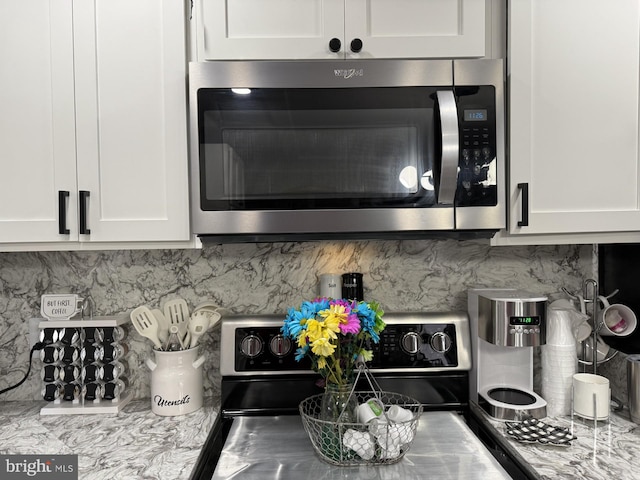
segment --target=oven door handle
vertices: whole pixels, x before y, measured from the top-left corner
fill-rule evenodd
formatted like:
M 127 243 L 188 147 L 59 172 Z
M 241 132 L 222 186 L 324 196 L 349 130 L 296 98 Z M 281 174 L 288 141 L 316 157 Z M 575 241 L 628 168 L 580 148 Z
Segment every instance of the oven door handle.
M 442 141 L 442 156 L 441 160 L 439 186 L 437 192 L 437 203 L 445 205 L 453 205 L 454 203 L 458 180 L 459 144 L 459 137 L 458 116 L 456 103 L 453 91 L 436 91 L 440 114 Z

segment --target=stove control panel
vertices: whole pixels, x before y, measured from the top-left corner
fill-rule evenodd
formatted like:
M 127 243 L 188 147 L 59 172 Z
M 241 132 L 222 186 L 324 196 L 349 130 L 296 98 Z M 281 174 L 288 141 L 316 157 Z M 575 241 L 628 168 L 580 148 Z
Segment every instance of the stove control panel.
M 419 368 L 442 367 L 458 367 L 458 351 L 456 325 L 443 323 L 445 324 L 428 324 L 388 325 L 381 334 L 380 342 L 369 347 L 374 353 L 373 359 L 370 363 L 370 368 Z
M 430 372 L 456 370 L 469 370 L 471 365 L 469 322 L 466 312 L 436 313 L 421 313 L 388 313 L 383 317 L 387 327 L 381 332 L 379 343 L 371 343 L 366 347 L 373 351 L 373 360 L 367 364 L 372 371 L 397 372 Z M 225 376 L 261 374 L 282 375 L 293 373 L 313 373 L 309 358 L 305 357 L 299 361 L 295 360 L 297 346 L 294 341 L 283 336 L 281 332 L 284 316 L 268 315 L 232 315 L 223 318 L 221 338 L 221 374 Z
M 258 326 L 256 327 L 244 327 L 235 329 L 234 342 L 238 347 L 234 353 L 233 365 L 237 372 L 257 372 L 266 371 L 277 372 L 293 370 L 298 371 L 310 370 L 311 365 L 308 359 L 299 362 L 295 360 L 295 352 L 296 348 L 289 338 L 284 337 L 278 326 Z

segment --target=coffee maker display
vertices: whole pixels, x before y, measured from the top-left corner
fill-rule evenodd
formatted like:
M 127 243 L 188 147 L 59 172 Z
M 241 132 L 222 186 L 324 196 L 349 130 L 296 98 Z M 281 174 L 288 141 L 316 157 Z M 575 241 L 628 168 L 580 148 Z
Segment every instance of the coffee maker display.
M 520 420 L 526 417 L 542 418 L 546 416 L 546 401 L 533 391 L 533 347 L 546 344 L 546 330 L 547 298 L 515 289 L 470 289 L 468 293 L 468 312 L 470 317 L 473 359 L 472 371 L 470 377 L 470 399 L 481 407 L 492 417 L 499 420 Z

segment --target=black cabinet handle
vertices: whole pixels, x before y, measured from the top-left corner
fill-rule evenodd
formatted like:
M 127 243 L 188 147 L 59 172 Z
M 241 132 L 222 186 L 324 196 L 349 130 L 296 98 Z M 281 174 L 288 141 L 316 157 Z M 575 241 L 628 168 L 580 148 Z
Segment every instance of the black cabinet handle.
M 59 234 L 63 235 L 67 235 L 71 232 L 66 226 L 66 209 L 67 200 L 70 194 L 70 191 L 58 191 L 58 206 Z
M 88 199 L 90 195 L 90 191 L 82 191 L 82 189 L 79 193 L 79 210 L 80 234 L 91 234 L 90 229 L 87 228 L 87 207 Z
M 358 38 L 354 38 L 350 43 L 350 47 L 351 51 L 355 53 L 359 53 L 362 49 L 363 48 L 363 44 L 362 40 Z
M 341 47 L 341 43 L 340 39 L 336 38 L 332 38 L 329 43 L 329 48 L 331 52 L 336 53 L 340 51 Z
M 529 221 L 528 217 L 529 213 L 529 202 L 528 183 L 520 183 L 516 186 L 520 189 L 522 193 L 521 208 L 521 214 L 522 212 L 521 218 L 523 218 L 516 224 L 520 227 L 527 226 L 529 225 Z

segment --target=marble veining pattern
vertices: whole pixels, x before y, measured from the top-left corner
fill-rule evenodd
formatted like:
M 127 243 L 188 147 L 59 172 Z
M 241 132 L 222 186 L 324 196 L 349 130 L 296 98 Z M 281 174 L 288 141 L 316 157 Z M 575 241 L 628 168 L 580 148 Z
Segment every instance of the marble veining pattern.
M 413 310 L 442 311 L 466 309 L 466 289 L 473 287 L 517 287 L 541 294 L 558 295 L 563 286 L 573 291 L 581 289 L 583 279 L 593 275 L 591 246 L 490 247 L 487 241 L 411 240 L 393 241 L 268 243 L 207 246 L 200 250 L 147 250 L 88 252 L 36 252 L 0 253 L 0 388 L 15 384 L 23 377 L 28 361 L 28 319 L 39 316 L 41 294 L 49 293 L 73 293 L 93 297 L 98 315 L 126 314 L 142 303 L 157 309 L 167 300 L 181 296 L 193 307 L 204 300 L 211 300 L 235 313 L 282 313 L 289 307 L 317 294 L 317 275 L 324 273 L 363 272 L 365 298 L 379 301 L 387 311 Z M 129 379 L 135 398 L 148 398 L 150 372 L 143 362 L 151 353 L 151 343 L 129 327 Z M 219 395 L 219 334 L 215 330 L 203 337 L 201 350 L 205 355 L 205 396 Z M 34 359 L 33 369 L 27 382 L 17 389 L 0 396 L 0 401 L 41 398 L 40 359 Z
M 624 405 L 628 405 L 629 399 L 629 392 L 627 376 L 627 355 L 622 352 L 618 352 L 615 356 L 608 361 L 597 366 L 597 374 L 607 377 L 610 381 L 610 386 L 613 396 L 620 400 Z M 589 373 L 592 373 L 592 370 L 585 370 Z
M 572 423 L 570 417 L 545 418 L 545 423 L 570 428 L 578 438 L 568 447 L 557 447 L 518 443 L 514 440 L 508 439 L 514 450 L 545 480 L 572 478 L 579 478 L 587 480 L 606 480 L 615 478 L 621 480 L 635 480 L 640 469 L 640 459 L 637 454 L 640 431 L 637 425 L 629 420 L 628 411 L 620 414 L 612 414 L 608 422 L 599 422 L 595 429 L 592 422 L 575 417 Z M 499 432 L 504 432 L 504 424 L 493 422 Z
M 551 425 L 569 428 L 577 438 L 570 446 L 562 447 L 543 445 L 535 443 L 521 443 L 508 437 L 504 422 L 494 420 L 483 413 L 483 418 L 501 435 L 507 439 L 509 451 L 517 455 L 528 464 L 542 480 L 577 478 L 588 480 L 635 480 L 640 470 L 640 457 L 637 453 L 640 439 L 640 427 L 629 420 L 628 409 L 617 413 L 612 412 L 608 422 L 600 422 L 594 427 L 593 421 L 584 420 L 576 416 L 572 420 L 570 416 L 552 417 L 545 418 L 544 422 Z M 476 412 L 481 410 L 476 406 Z
M 68 454 L 78 455 L 79 480 L 136 480 L 140 479 L 173 480 L 188 479 L 216 416 L 213 399 L 208 399 L 200 410 L 187 415 L 172 417 L 159 417 L 150 412 L 148 401 L 138 400 L 128 405 L 117 415 L 94 415 L 40 416 L 39 412 L 44 402 L 0 402 L 0 454 L 41 454 L 45 455 Z

